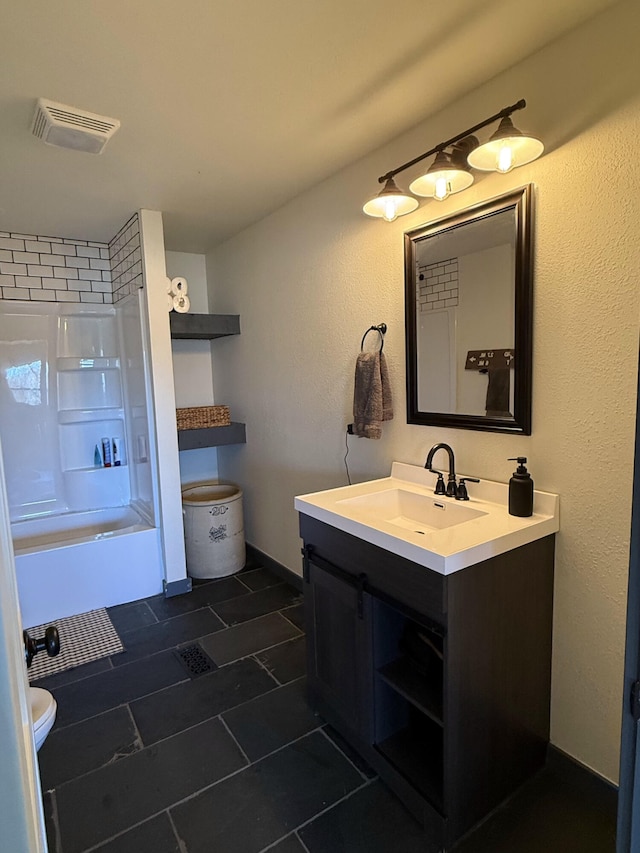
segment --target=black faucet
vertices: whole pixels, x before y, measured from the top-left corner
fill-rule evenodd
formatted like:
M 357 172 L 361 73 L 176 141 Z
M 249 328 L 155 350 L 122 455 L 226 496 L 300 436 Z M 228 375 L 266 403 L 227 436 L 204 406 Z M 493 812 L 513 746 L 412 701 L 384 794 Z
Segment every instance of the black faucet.
M 454 453 L 451 447 L 445 443 L 438 443 L 431 448 L 427 456 L 424 468 L 430 471 L 438 474 L 438 480 L 435 492 L 437 494 L 445 494 L 450 497 L 457 498 L 457 488 L 455 470 L 455 462 Z M 446 450 L 449 458 L 449 469 L 448 482 L 446 488 L 446 493 L 443 489 L 442 475 L 433 469 L 432 464 L 433 458 L 436 452 L 441 449 Z

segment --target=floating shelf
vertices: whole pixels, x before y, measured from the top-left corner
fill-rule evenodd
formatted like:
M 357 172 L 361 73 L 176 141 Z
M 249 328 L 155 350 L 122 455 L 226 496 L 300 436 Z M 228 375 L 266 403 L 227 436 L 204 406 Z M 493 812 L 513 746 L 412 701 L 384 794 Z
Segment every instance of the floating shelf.
M 224 445 L 246 443 L 245 423 L 233 422 L 229 425 L 197 429 L 183 430 L 178 430 L 178 445 L 179 451 Z
M 176 339 L 214 339 L 220 337 L 240 334 L 240 324 L 239 315 L 211 314 L 183 314 L 172 311 L 169 315 L 171 338 Z

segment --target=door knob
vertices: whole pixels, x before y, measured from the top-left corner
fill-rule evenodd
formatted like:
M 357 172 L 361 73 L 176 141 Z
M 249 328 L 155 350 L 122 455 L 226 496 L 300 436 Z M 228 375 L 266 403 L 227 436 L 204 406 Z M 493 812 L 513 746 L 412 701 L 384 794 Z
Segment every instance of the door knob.
M 60 651 L 60 641 L 58 629 L 54 626 L 49 626 L 45 631 L 45 636 L 37 640 L 31 637 L 25 629 L 23 636 L 25 651 L 25 657 L 28 669 L 30 667 L 34 656 L 40 651 L 45 650 L 50 657 L 56 656 Z

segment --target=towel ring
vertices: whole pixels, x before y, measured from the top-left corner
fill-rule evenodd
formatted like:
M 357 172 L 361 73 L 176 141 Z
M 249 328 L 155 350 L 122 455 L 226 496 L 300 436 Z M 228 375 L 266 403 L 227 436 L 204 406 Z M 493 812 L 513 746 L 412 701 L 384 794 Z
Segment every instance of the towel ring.
M 363 351 L 364 343 L 367 335 L 372 331 L 377 331 L 380 336 L 380 352 L 382 352 L 384 344 L 384 335 L 386 334 L 387 328 L 386 322 L 380 324 L 371 326 L 364 334 L 362 338 L 361 345 L 361 352 Z

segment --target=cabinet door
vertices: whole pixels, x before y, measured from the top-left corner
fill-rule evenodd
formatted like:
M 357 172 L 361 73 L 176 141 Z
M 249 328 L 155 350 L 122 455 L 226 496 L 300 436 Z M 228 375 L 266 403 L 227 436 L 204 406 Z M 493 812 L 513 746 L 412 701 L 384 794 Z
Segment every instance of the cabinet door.
M 322 561 L 322 567 L 307 556 L 305 568 L 305 614 L 307 630 L 308 677 L 311 694 L 319 701 L 318 710 L 326 716 L 328 721 L 341 728 L 345 726 L 355 734 L 368 741 L 371 682 L 367 633 L 370 629 L 370 597 L 363 592 L 357 580 Z

